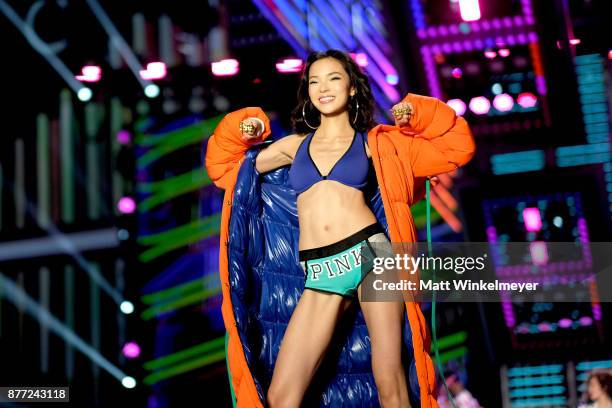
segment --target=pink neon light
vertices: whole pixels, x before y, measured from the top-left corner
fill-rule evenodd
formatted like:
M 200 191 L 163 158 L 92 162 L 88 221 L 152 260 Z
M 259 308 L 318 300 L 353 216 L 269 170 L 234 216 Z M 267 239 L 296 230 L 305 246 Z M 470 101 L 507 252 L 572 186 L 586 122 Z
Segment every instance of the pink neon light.
M 130 133 L 126 130 L 121 130 L 116 134 L 117 140 L 120 144 L 125 145 L 130 143 L 131 137 Z
M 571 320 L 567 318 L 562 318 L 564 319 L 559 320 L 558 325 L 562 328 L 569 328 L 572 324 L 572 320 Z
M 503 94 L 496 95 L 493 101 L 493 105 L 498 111 L 505 112 L 509 111 L 513 108 L 514 104 L 514 102 L 513 98 L 509 95 L 505 93 L 501 93 Z
M 96 82 L 100 81 L 102 72 L 100 67 L 96 66 L 84 66 L 81 70 L 81 74 L 74 77 L 81 82 Z
M 612 50 L 609 50 L 608 53 L 608 59 L 612 59 Z
M 498 52 L 501 57 L 508 57 L 510 54 L 510 50 L 506 48 L 502 48 L 501 50 L 500 48 Z
M 579 319 L 580 326 L 589 326 L 593 324 L 593 320 L 591 317 L 587 316 L 584 316 Z
M 126 214 L 130 214 L 134 212 L 136 208 L 136 205 L 134 199 L 130 197 L 122 197 L 119 201 L 117 205 L 118 208 L 120 212 Z
M 294 73 L 301 72 L 303 64 L 303 62 L 301 59 L 293 58 L 287 58 L 281 62 L 276 64 L 276 68 L 278 72 L 283 73 Z
M 517 101 L 520 106 L 524 108 L 529 108 L 534 107 L 537 103 L 537 98 L 533 93 L 525 92 L 524 93 L 520 93 L 518 96 Z
M 350 53 L 350 55 L 355 61 L 359 66 L 364 67 L 368 65 L 368 61 L 367 56 L 365 53 Z
M 569 40 L 570 44 L 575 45 L 577 45 L 581 43 L 581 40 L 576 38 Z
M 145 80 L 157 80 L 165 78 L 167 74 L 167 70 L 165 62 L 151 62 L 153 63 L 148 63 L 146 69 L 139 71 L 141 78 Z
M 481 13 L 479 4 L 479 0 L 459 0 L 459 5 L 461 17 L 463 21 L 475 21 L 481 19 Z
M 448 101 L 447 100 L 447 104 L 455 111 L 457 115 L 461 116 L 465 113 L 466 109 L 466 105 L 462 100 L 458 99 L 452 99 Z
M 545 322 L 538 324 L 538 326 L 537 326 L 540 332 L 547 332 L 551 331 L 551 327 L 549 323 Z
M 524 209 L 522 213 L 526 230 L 530 232 L 536 232 L 541 230 L 542 224 L 540 210 L 536 207 L 529 207 Z
M 497 55 L 496 51 L 488 50 L 484 52 L 485 57 L 489 59 L 492 59 L 496 57 Z
M 491 105 L 489 100 L 483 96 L 478 96 L 480 97 L 475 97 L 470 100 L 469 105 L 470 110 L 474 113 L 478 115 L 482 115 L 488 113 Z
M 235 59 L 225 59 L 211 64 L 212 70 L 213 75 L 218 76 L 229 76 L 236 75 L 239 71 L 239 62 Z
M 549 259 L 546 242 L 542 241 L 535 241 L 530 243 L 529 248 L 532 261 L 533 265 L 546 265 Z
M 459 68 L 454 68 L 453 70 L 452 68 L 451 74 L 453 77 L 458 79 L 462 77 L 462 70 Z
M 123 354 L 128 358 L 132 358 L 130 359 L 136 358 L 140 355 L 141 351 L 141 350 L 138 344 L 134 342 L 129 342 L 124 345 L 124 346 L 122 350 Z

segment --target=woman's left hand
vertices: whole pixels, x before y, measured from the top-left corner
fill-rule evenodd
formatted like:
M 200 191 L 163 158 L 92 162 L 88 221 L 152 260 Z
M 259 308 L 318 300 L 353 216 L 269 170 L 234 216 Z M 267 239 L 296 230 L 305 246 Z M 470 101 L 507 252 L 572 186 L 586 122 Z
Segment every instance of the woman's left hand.
M 404 126 L 408 124 L 412 115 L 413 107 L 411 103 L 407 102 L 400 102 L 392 107 L 391 110 L 394 117 L 396 127 L 397 126 Z

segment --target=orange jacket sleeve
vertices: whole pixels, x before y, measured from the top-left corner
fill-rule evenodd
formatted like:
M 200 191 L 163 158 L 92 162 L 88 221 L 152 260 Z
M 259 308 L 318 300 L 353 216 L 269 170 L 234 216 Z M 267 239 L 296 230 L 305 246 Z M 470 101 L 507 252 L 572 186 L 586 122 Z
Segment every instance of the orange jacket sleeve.
M 268 118 L 261 108 L 257 107 L 247 107 L 227 114 L 221 121 L 215 129 L 213 134 L 208 140 L 205 158 L 205 165 L 209 176 L 215 185 L 223 189 L 234 184 L 239 170 L 242 158 L 249 147 L 264 140 L 271 134 L 270 127 L 270 123 Z M 239 125 L 241 121 L 250 117 L 255 117 L 261 119 L 265 125 L 265 130 L 261 137 L 247 141 L 242 140 Z
M 438 99 L 409 93 L 402 101 L 412 103 L 413 113 L 409 123 L 401 128 L 401 133 L 413 136 L 408 151 L 411 166 L 415 177 L 422 177 L 431 176 L 451 171 L 466 164 L 473 156 L 476 149 L 472 134 L 465 119 L 457 115 L 453 109 Z

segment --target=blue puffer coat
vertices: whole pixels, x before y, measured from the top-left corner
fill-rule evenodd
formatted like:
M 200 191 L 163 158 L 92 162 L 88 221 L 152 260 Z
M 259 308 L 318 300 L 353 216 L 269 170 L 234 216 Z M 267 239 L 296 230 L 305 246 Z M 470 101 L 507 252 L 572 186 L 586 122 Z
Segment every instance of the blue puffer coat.
M 229 228 L 228 253 L 231 300 L 241 343 L 261 400 L 264 401 L 282 339 L 289 320 L 304 288 L 304 274 L 298 262 L 298 222 L 295 193 L 288 182 L 288 167 L 284 167 L 260 176 L 255 168 L 255 157 L 263 144 L 249 149 L 241 166 L 235 186 Z M 308 407 L 379 407 L 378 398 L 371 367 L 371 350 L 366 326 L 358 302 L 346 313 L 323 363 L 303 403 Z M 420 406 L 420 392 L 413 354 L 412 337 L 407 317 L 405 316 L 403 357 L 412 406 Z M 378 185 L 374 182 L 366 200 L 382 226 L 389 232 Z

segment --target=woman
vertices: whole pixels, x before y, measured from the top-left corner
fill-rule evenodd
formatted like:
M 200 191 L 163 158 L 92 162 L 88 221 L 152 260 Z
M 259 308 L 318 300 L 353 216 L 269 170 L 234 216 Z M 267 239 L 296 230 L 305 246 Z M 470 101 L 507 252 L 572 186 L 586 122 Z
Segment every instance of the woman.
M 612 408 L 612 376 L 609 372 L 598 370 L 591 372 L 587 381 L 587 391 L 588 397 L 593 403 L 586 405 L 586 408 Z
M 367 77 L 346 53 L 332 50 L 322 53 L 313 53 L 308 57 L 298 91 L 298 105 L 293 114 L 292 120 L 296 133 L 278 140 L 259 152 L 256 158 L 256 170 L 261 174 L 290 164 L 289 177 L 296 194 L 299 223 L 299 260 L 305 274 L 305 288 L 286 329 L 266 398 L 271 407 L 298 407 L 325 354 L 340 317 L 353 301 L 358 300 L 365 319 L 371 343 L 373 372 L 381 405 L 385 407 L 410 407 L 401 353 L 402 323 L 406 311 L 410 322 L 421 395 L 421 406 L 435 406 L 433 368 L 428 352 L 427 332 L 418 304 L 396 302 L 366 302 L 361 299 L 361 272 L 354 261 L 345 273 L 323 272 L 325 262 L 341 258 L 364 243 L 388 241 L 372 212 L 365 203 L 363 193 L 370 159 L 376 172 L 393 242 L 415 242 L 416 232 L 407 204 L 422 198 L 423 178 L 450 171 L 468 162 L 474 154 L 473 139 L 464 120 L 457 117 L 449 107 L 432 98 L 410 95 L 393 108 L 396 126 L 380 125 L 373 129 L 372 96 Z M 207 144 L 206 163 L 210 177 L 219 186 L 228 189 L 233 188 L 242 156 L 250 146 L 265 139 L 270 134 L 266 116 L 258 109 L 249 108 L 227 115 Z M 231 135 L 236 118 L 241 118 L 240 129 L 243 146 Z M 232 338 L 232 316 L 226 318 L 226 326 Z M 220 271 L 228 266 L 222 252 Z M 222 226 L 222 242 L 228 237 Z

